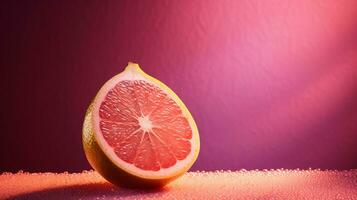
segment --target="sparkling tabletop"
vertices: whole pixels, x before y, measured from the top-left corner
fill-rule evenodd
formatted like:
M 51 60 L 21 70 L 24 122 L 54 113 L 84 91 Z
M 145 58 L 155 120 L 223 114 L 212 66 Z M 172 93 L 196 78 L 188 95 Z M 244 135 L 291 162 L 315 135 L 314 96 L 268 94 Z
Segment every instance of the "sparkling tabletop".
M 302 170 L 264 170 L 260 171 L 256 170 L 250 171 L 240 170 L 242 171 L 190 172 L 163 188 L 155 190 L 143 190 L 127 189 L 114 186 L 107 182 L 97 173 L 93 171 L 85 171 L 81 173 L 32 173 L 20 172 L 15 174 L 11 173 L 2 173 L 0 176 L 0 199 L 114 199 L 224 199 L 344 199 L 357 199 L 357 170 L 340 171 Z

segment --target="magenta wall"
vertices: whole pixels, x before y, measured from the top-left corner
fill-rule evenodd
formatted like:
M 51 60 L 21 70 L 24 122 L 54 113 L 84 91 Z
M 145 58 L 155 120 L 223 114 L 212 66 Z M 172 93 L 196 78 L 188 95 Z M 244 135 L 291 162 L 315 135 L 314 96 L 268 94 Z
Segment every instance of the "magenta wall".
M 274 168 L 321 168 L 342 169 L 357 168 L 357 0 L 310 0 L 274 1 L 244 0 L 220 1 L 198 0 L 192 1 L 67 1 L 31 1 L 1 3 L 1 110 L 0 171 L 15 171 L 22 169 L 29 171 L 77 171 L 89 168 L 81 147 L 81 125 L 86 108 L 100 86 L 111 77 L 120 72 L 129 60 L 139 62 L 144 70 L 166 83 L 180 96 L 194 115 L 200 131 L 202 147 L 199 158 L 194 166 L 194 170 Z

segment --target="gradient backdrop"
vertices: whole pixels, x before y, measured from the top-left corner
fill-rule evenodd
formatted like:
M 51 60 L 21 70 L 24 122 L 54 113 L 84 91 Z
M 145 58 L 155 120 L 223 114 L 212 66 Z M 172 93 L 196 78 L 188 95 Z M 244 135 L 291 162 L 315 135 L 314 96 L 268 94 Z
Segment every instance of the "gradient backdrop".
M 251 0 L 214 1 L 207 0 L 181 1 L 148 1 L 2 1 L 0 6 L 1 24 L 1 108 L 0 171 L 78 171 L 89 168 L 82 149 L 81 138 L 82 120 L 88 104 L 104 82 L 124 69 L 128 61 L 138 62 L 145 71 L 166 83 L 181 97 L 191 111 L 199 127 L 202 145 L 200 155 L 192 170 L 287 168 L 319 168 L 342 169 L 357 168 L 357 0 L 271 0 L 267 1 Z

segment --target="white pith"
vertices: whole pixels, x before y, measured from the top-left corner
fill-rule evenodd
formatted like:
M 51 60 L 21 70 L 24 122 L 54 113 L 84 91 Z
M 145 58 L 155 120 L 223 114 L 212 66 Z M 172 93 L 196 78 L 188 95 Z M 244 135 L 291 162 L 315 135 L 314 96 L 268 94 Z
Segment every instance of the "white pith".
M 142 130 L 145 132 L 150 132 L 152 130 L 153 124 L 152 126 L 152 121 L 150 119 L 148 115 L 146 116 L 142 116 L 137 118 L 138 121 L 141 129 Z
M 143 80 L 148 82 L 160 88 L 162 88 L 158 84 L 143 76 L 139 73 L 135 67 L 129 67 L 125 71 L 119 74 L 108 81 L 100 90 L 94 101 L 93 107 L 92 120 L 94 132 L 94 135 L 100 147 L 113 163 L 125 171 L 131 174 L 141 177 L 149 179 L 159 179 L 169 177 L 181 171 L 187 167 L 197 156 L 196 152 L 200 145 L 195 143 L 198 141 L 198 136 L 195 132 L 197 129 L 194 123 L 193 125 L 190 120 L 188 120 L 193 133 L 190 141 L 191 143 L 191 151 L 184 160 L 179 161 L 171 167 L 164 169 L 162 168 L 158 171 L 144 170 L 137 167 L 133 164 L 128 163 L 122 160 L 117 156 L 113 150 L 105 140 L 103 136 L 99 127 L 100 118 L 99 117 L 99 109 L 100 105 L 103 101 L 107 94 L 118 82 L 126 80 Z M 142 116 L 137 118 L 140 126 L 143 131 L 150 131 L 152 127 L 152 124 L 149 116 Z M 176 101 L 176 99 L 170 93 L 163 90 L 169 97 Z M 183 111 L 183 115 L 188 118 L 191 117 L 189 113 Z M 179 102 L 175 102 L 179 105 Z

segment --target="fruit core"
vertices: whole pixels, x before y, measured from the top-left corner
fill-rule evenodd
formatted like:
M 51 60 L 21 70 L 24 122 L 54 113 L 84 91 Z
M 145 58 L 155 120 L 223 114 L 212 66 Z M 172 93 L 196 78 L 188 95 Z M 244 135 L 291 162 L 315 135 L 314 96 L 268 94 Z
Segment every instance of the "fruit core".
M 138 117 L 138 121 L 141 128 L 144 132 L 150 132 L 152 130 L 153 124 L 152 126 L 152 122 L 149 118 L 149 116 L 140 116 L 142 117 Z

